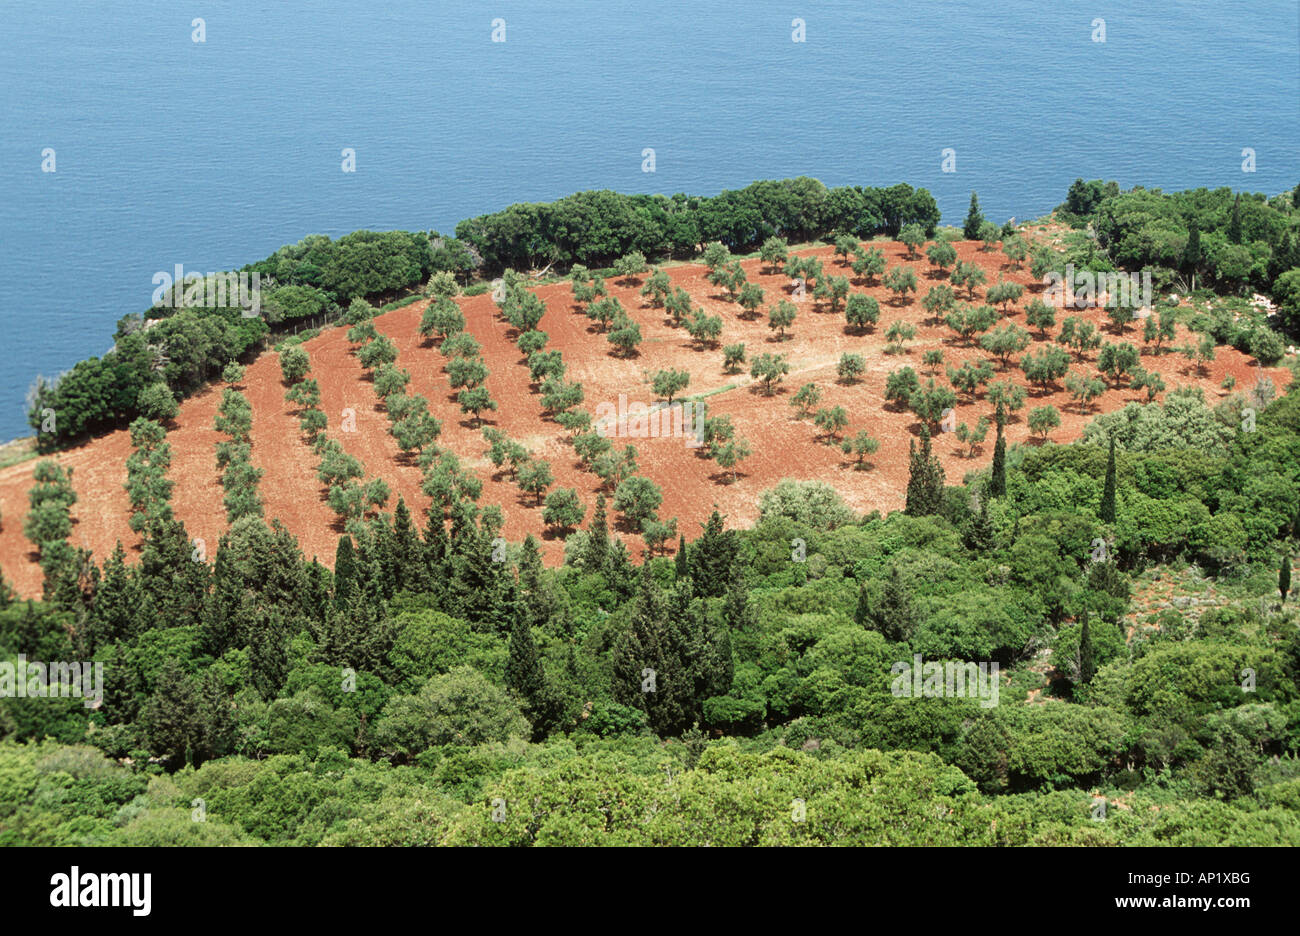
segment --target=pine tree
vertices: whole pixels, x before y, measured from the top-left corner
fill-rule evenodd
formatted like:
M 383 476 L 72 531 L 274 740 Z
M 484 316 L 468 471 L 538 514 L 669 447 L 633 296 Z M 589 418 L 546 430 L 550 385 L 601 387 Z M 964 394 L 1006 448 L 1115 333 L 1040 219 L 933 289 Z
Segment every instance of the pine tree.
M 963 227 L 963 238 L 967 240 L 974 240 L 978 238 L 980 228 L 986 219 L 981 211 L 976 193 L 972 190 L 969 208 Z
M 1079 682 L 1083 685 L 1090 684 L 1095 674 L 1096 669 L 1095 660 L 1095 652 L 1091 635 L 1088 615 L 1085 611 L 1082 617 L 1079 648 Z
M 930 433 L 923 423 L 921 434 L 922 443 L 919 451 L 913 443 L 909 447 L 909 478 L 906 496 L 905 512 L 910 516 L 922 516 L 938 514 L 942 507 L 945 476 L 940 460 L 932 454 Z
M 1116 521 L 1116 476 L 1115 443 L 1113 436 L 1110 441 L 1106 472 L 1099 514 L 1100 519 L 1104 523 L 1113 525 Z
M 690 576 L 690 562 L 688 552 L 688 547 L 683 534 L 680 535 L 678 548 L 675 560 L 675 577 L 679 580 Z

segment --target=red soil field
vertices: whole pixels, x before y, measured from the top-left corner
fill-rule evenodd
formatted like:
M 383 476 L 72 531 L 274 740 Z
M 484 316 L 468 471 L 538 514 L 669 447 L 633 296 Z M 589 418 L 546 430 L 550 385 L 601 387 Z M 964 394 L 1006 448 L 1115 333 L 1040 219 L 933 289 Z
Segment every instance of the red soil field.
M 798 303 L 798 317 L 782 342 L 767 325 L 767 308 L 791 291 L 785 275 L 763 273 L 759 259 L 742 261 L 747 277 L 766 289 L 765 304 L 752 321 L 704 279 L 706 268 L 697 264 L 667 268 L 674 288 L 682 285 L 709 314 L 721 315 L 725 326 L 717 347 L 698 351 L 685 332 L 639 296 L 640 284 L 606 283 L 643 331 L 638 355 L 616 358 L 604 335 L 574 305 L 568 283 L 538 287 L 547 309 L 540 325 L 568 364 L 567 379 L 581 382 L 592 415 L 601 402 L 654 402 L 646 375 L 670 366 L 691 373 L 686 396 L 723 390 L 707 397 L 710 415 L 729 415 L 754 454 L 739 465 L 736 480 L 679 438 L 613 438 L 615 446 L 636 445 L 639 470 L 664 490 L 661 518 L 675 518 L 690 540 L 716 505 L 734 528 L 757 519 L 759 494 L 784 478 L 826 480 L 859 512 L 900 509 L 904 501 L 909 443 L 921 429 L 911 412 L 883 403 L 886 376 L 909 365 L 926 381 L 922 352 L 941 347 L 945 358 L 935 382 L 947 386 L 944 366 L 989 357 L 976 343 L 965 347 L 946 326 L 931 324 L 919 300 L 939 279 L 921 254 L 910 261 L 902 244 L 877 242 L 891 266 L 912 266 L 919 288 L 906 304 L 893 305 L 889 289 L 854 282 L 852 290 L 875 296 L 881 305 L 880 323 L 864 334 L 847 334 L 844 315 L 816 310 L 811 299 Z M 278 518 L 297 537 L 304 554 L 331 566 L 341 528 L 314 473 L 317 459 L 302 439 L 291 405 L 285 402 L 277 354 L 267 350 L 248 367 L 243 389 L 253 409 L 252 460 L 264 473 L 259 487 L 268 520 Z M 421 471 L 394 443 L 383 407 L 339 327 L 305 343 L 329 421 L 328 434 L 364 463 L 366 478 L 382 477 L 407 503 L 420 519 L 430 500 L 420 492 Z M 542 508 L 486 460 L 481 432 L 455 402 L 439 352 L 417 334 L 424 301 L 380 315 L 375 326 L 398 345 L 398 365 L 413 375 L 408 392 L 423 394 L 444 428 L 438 442 L 485 482 L 480 504 L 499 504 L 506 517 L 504 535 L 512 541 L 543 532 Z M 564 429 L 542 417 L 540 397 L 489 294 L 458 300 L 490 371 L 487 386 L 500 408 L 483 418 L 551 464 L 556 486 L 577 488 L 590 516 L 600 479 L 578 467 Z M 227 525 L 213 446 L 224 437 L 212 427 L 222 388 L 215 386 L 184 401 L 167 438 L 172 447 L 173 510 L 192 536 L 204 540 L 210 557 Z M 127 525 L 126 467 L 130 435 L 123 429 L 52 457 L 74 469 L 73 541 L 105 559 L 119 539 L 132 551 L 140 544 Z M 41 574 L 21 527 L 36 459 L 0 470 L 0 567 L 21 596 L 39 597 Z M 1142 367 L 1161 374 L 1168 388 L 1200 386 L 1211 405 L 1227 394 L 1219 386 L 1231 374 L 1242 392 L 1267 374 L 1282 391 L 1292 377 L 1286 368 L 1262 368 L 1232 348 L 1222 346 L 1201 375 L 1182 353 L 1142 354 Z M 1006 427 L 1008 443 L 1040 444 L 1025 425 L 1028 410 L 1051 403 L 1061 412 L 1062 425 L 1049 434 L 1055 443 L 1075 440 L 1091 418 L 1146 398 L 1143 390 L 1109 389 L 1085 413 L 1073 403 L 1061 384 L 1047 394 L 1030 387 L 1026 405 Z M 821 438 L 811 419 L 799 419 L 788 401 L 800 386 L 811 381 L 823 390 L 822 406 L 843 405 L 850 415 L 847 436 L 865 428 L 882 443 L 864 471 Z M 749 360 L 764 352 L 786 354 L 792 370 L 772 396 L 763 395 L 747 375 L 723 373 L 721 346 L 744 341 Z M 958 257 L 983 268 L 990 285 L 1000 277 L 1026 285 L 1026 294 L 1003 319 L 1025 326 L 1023 308 L 1041 286 L 1024 270 L 1008 268 L 1001 252 L 983 252 L 975 242 L 957 242 Z M 948 432 L 933 440 L 951 484 L 992 460 L 993 430 L 973 455 Z M 884 332 L 895 319 L 914 324 L 918 333 L 901 355 L 884 354 Z M 867 370 L 854 385 L 838 384 L 834 367 L 845 350 L 864 355 Z M 1140 325 L 1115 336 L 1102 307 L 1070 312 L 1096 322 L 1105 341 L 1140 342 Z M 972 424 L 993 411 L 981 392 L 973 402 L 960 395 L 955 419 Z M 818 256 L 832 275 L 852 275 L 828 246 L 798 253 Z M 543 537 L 543 554 L 552 565 L 562 560 L 563 542 Z M 1027 383 L 1015 362 L 1003 370 L 995 366 L 995 379 Z M 1071 370 L 1096 376 L 1095 350 Z M 642 542 L 633 531 L 616 527 L 636 555 Z M 355 415 L 355 431 L 343 431 L 344 410 Z M 1031 350 L 1052 342 L 1032 330 Z M 1192 340 L 1180 326 L 1175 346 Z

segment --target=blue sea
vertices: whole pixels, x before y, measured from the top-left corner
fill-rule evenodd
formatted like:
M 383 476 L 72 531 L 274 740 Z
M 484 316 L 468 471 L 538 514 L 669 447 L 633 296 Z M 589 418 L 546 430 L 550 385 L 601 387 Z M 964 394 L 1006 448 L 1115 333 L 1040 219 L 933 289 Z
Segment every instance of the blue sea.
M 1265 0 L 1141 3 L 1016 0 L 786 0 L 782 2 L 397 2 L 49 2 L 6 0 L 0 17 L 0 315 L 6 347 L 0 366 L 0 439 L 26 434 L 24 396 L 37 374 L 52 376 L 109 347 L 116 319 L 149 306 L 156 271 L 233 269 L 313 232 L 337 235 L 359 228 L 452 229 L 458 220 L 518 201 L 550 200 L 581 189 L 710 194 L 761 179 L 811 174 L 829 185 L 909 183 L 932 190 L 948 223 L 960 223 L 973 189 L 991 220 L 1035 218 L 1060 203 L 1074 178 L 1115 178 L 1125 187 L 1232 187 L 1275 194 L 1300 182 L 1300 3 Z M 955 150 L 956 172 L 942 172 L 943 150 Z M 355 151 L 355 173 L 342 172 L 343 149 Z M 1241 170 L 1246 147 L 1255 151 L 1255 172 Z M 646 148 L 655 150 L 655 172 L 642 171 Z M 54 150 L 54 173 L 41 171 L 46 149 Z M 496 19 L 504 21 L 504 42 L 491 41 Z

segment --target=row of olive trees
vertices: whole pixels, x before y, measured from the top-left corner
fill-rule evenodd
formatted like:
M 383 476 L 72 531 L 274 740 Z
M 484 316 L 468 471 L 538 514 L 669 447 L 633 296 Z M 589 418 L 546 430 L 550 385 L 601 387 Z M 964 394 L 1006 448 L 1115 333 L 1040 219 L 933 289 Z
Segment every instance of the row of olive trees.
M 538 328 L 545 310 L 543 300 L 525 286 L 522 278 L 508 269 L 503 277 L 497 304 L 501 314 L 516 332 L 516 345 L 523 355 L 532 386 L 541 393 L 543 407 L 559 424 L 574 432 L 590 426 L 590 414 L 573 408 L 584 399 L 581 384 L 565 382 L 566 367 L 561 350 L 546 348 L 550 336 Z M 533 455 L 523 444 L 509 438 L 505 432 L 494 427 L 484 427 L 483 436 L 489 447 L 484 453 L 498 470 L 507 470 L 522 492 L 534 498 L 539 506 L 543 505 L 543 523 L 563 536 L 579 527 L 586 514 L 577 489 L 565 487 L 549 490 L 555 483 L 550 463 Z M 588 301 L 607 292 L 603 281 L 598 276 L 590 288 Z M 581 289 L 575 289 L 575 299 L 588 293 Z M 572 279 L 576 288 L 585 284 L 578 279 Z
M 128 523 L 133 532 L 141 533 L 155 523 L 173 519 L 170 501 L 173 485 L 167 474 L 171 461 L 171 446 L 166 440 L 166 430 L 162 424 L 141 416 L 132 422 L 129 430 L 133 450 L 126 460 L 127 481 L 124 487 L 128 495 L 131 513 Z
M 303 348 L 288 349 L 293 359 L 292 371 L 285 373 L 292 394 L 296 386 L 307 385 L 298 392 L 304 430 L 313 440 L 311 444 L 318 458 L 317 478 L 327 489 L 327 500 L 332 510 L 347 523 L 362 519 L 369 513 L 381 510 L 391 497 L 391 489 L 381 477 L 364 481 L 364 467 L 359 459 L 347 453 L 339 442 L 324 434 L 326 422 L 324 415 L 314 416 L 313 411 L 319 412 L 319 390 L 314 379 L 306 379 L 311 365 Z M 351 302 L 344 318 L 349 325 L 346 337 L 363 368 L 370 372 L 385 363 L 392 363 L 396 357 L 396 347 L 387 337 L 379 334 L 373 322 L 377 310 L 359 296 Z M 345 409 L 342 414 L 342 432 L 355 431 L 356 412 Z
M 263 472 L 251 464 L 251 446 L 252 410 L 246 396 L 231 387 L 225 387 L 214 421 L 214 427 L 229 438 L 216 444 L 216 462 L 224 492 L 223 503 L 229 524 L 247 516 L 263 517 L 263 505 L 258 488 Z

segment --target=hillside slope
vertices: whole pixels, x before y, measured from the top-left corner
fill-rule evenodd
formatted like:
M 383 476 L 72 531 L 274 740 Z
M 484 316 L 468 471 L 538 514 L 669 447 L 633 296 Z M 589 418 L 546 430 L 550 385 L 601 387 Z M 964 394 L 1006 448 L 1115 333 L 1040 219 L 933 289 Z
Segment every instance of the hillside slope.
M 567 379 L 582 382 L 589 412 L 603 402 L 653 402 L 646 375 L 667 366 L 690 371 L 688 395 L 707 394 L 710 415 L 729 415 L 753 451 L 734 479 L 681 438 L 614 438 L 615 445 L 635 444 L 640 472 L 662 486 L 665 501 L 659 512 L 692 537 L 716 504 L 732 526 L 748 526 L 757 516 L 760 493 L 785 478 L 824 480 L 834 485 L 857 512 L 903 507 L 909 446 L 921 429 L 912 412 L 883 402 L 886 377 L 895 369 L 910 365 L 926 380 L 923 352 L 942 348 L 945 365 L 990 359 L 977 343 L 963 344 L 945 325 L 931 323 L 920 299 L 940 281 L 922 254 L 910 260 L 902 243 L 876 242 L 890 265 L 912 267 L 919 287 L 908 302 L 895 304 L 888 289 L 855 281 L 851 290 L 876 297 L 881 321 L 864 334 L 846 332 L 844 316 L 801 301 L 797 320 L 781 342 L 767 323 L 767 309 L 791 290 L 787 276 L 763 272 L 759 259 L 742 261 L 747 276 L 766 290 L 766 304 L 752 320 L 704 279 L 706 268 L 695 263 L 667 268 L 674 288 L 683 286 L 706 312 L 721 316 L 725 325 L 717 347 L 702 350 L 639 295 L 639 285 L 608 280 L 608 288 L 640 326 L 644 340 L 632 358 L 614 357 L 605 336 L 575 305 L 567 282 L 537 288 L 547 310 L 540 325 L 568 364 Z M 277 518 L 296 536 L 306 556 L 331 565 L 341 528 L 314 473 L 317 459 L 300 435 L 291 405 L 285 402 L 276 352 L 266 351 L 249 365 L 243 386 L 253 410 L 252 461 L 265 472 L 259 487 L 268 519 Z M 340 327 L 306 342 L 332 437 L 364 463 L 367 478 L 382 477 L 413 511 L 421 514 L 430 500 L 420 492 L 421 471 L 388 434 L 387 415 Z M 456 404 L 438 350 L 418 334 L 424 300 L 379 316 L 375 326 L 399 348 L 398 365 L 413 375 L 409 392 L 423 394 L 443 427 L 440 442 L 484 481 L 482 504 L 500 504 L 506 516 L 504 535 L 513 542 L 543 531 L 542 508 L 486 460 L 481 432 Z M 600 481 L 577 465 L 563 428 L 546 418 L 509 326 L 501 319 L 489 295 L 457 299 L 490 371 L 486 384 L 500 408 L 485 419 L 550 463 L 557 486 L 577 488 L 589 515 Z M 210 553 L 227 525 L 213 446 L 224 437 L 212 428 L 221 388 L 217 385 L 184 401 L 167 437 L 172 449 L 173 509 L 193 537 L 204 539 Z M 126 461 L 131 447 L 123 429 L 53 456 L 74 470 L 73 544 L 90 548 L 101 561 L 119 540 L 133 550 L 140 540 L 127 526 Z M 35 460 L 0 470 L 0 568 L 22 596 L 39 596 L 41 577 L 31 545 L 21 532 Z M 1201 374 L 1182 353 L 1142 354 L 1142 367 L 1161 374 L 1168 388 L 1198 385 L 1212 404 L 1225 394 L 1219 386 L 1228 374 L 1245 390 L 1266 374 L 1282 389 L 1292 377 L 1286 368 L 1262 368 L 1232 348 L 1222 346 Z M 1109 388 L 1087 411 L 1076 406 L 1059 383 L 1052 393 L 1029 388 L 1028 401 L 1007 426 L 1008 443 L 1040 444 L 1025 424 L 1028 410 L 1051 403 L 1061 412 L 1061 426 L 1049 434 L 1055 443 L 1074 440 L 1093 416 L 1146 398 L 1143 390 Z M 822 388 L 822 406 L 843 405 L 851 416 L 846 435 L 865 429 L 881 443 L 865 470 L 856 470 L 837 447 L 824 444 L 811 419 L 799 419 L 788 401 L 801 385 L 812 382 Z M 774 395 L 763 395 L 747 375 L 723 372 L 721 346 L 743 341 L 750 360 L 764 352 L 786 354 L 792 369 Z M 973 453 L 948 432 L 933 443 L 951 482 L 989 463 L 993 449 L 993 431 Z M 981 251 L 976 242 L 957 242 L 958 257 L 982 267 L 990 285 L 1000 278 L 1037 287 L 1027 270 L 1008 268 L 1003 254 Z M 885 329 L 895 320 L 913 323 L 917 335 L 900 355 L 885 353 Z M 1140 325 L 1116 336 L 1101 307 L 1075 312 L 1097 324 L 1104 340 L 1140 343 Z M 864 355 L 866 372 L 852 385 L 836 382 L 836 363 L 845 351 Z M 959 395 L 955 421 L 971 423 L 994 410 L 981 392 L 973 399 Z M 831 275 L 852 275 L 828 246 L 798 253 L 819 257 Z M 992 378 L 1026 384 L 1016 357 Z M 1023 307 L 1036 293 L 1030 289 L 1002 320 L 1025 325 Z M 560 562 L 564 544 L 553 537 L 542 542 L 547 562 Z M 1050 344 L 1064 316 L 1058 309 L 1057 325 L 1044 340 L 1034 329 L 1029 351 Z M 1095 377 L 1096 351 L 1070 368 Z M 629 528 L 616 528 L 638 553 L 641 539 Z M 345 409 L 355 413 L 355 432 L 341 431 Z M 1175 346 L 1192 340 L 1181 326 Z M 948 386 L 941 366 L 935 382 Z

